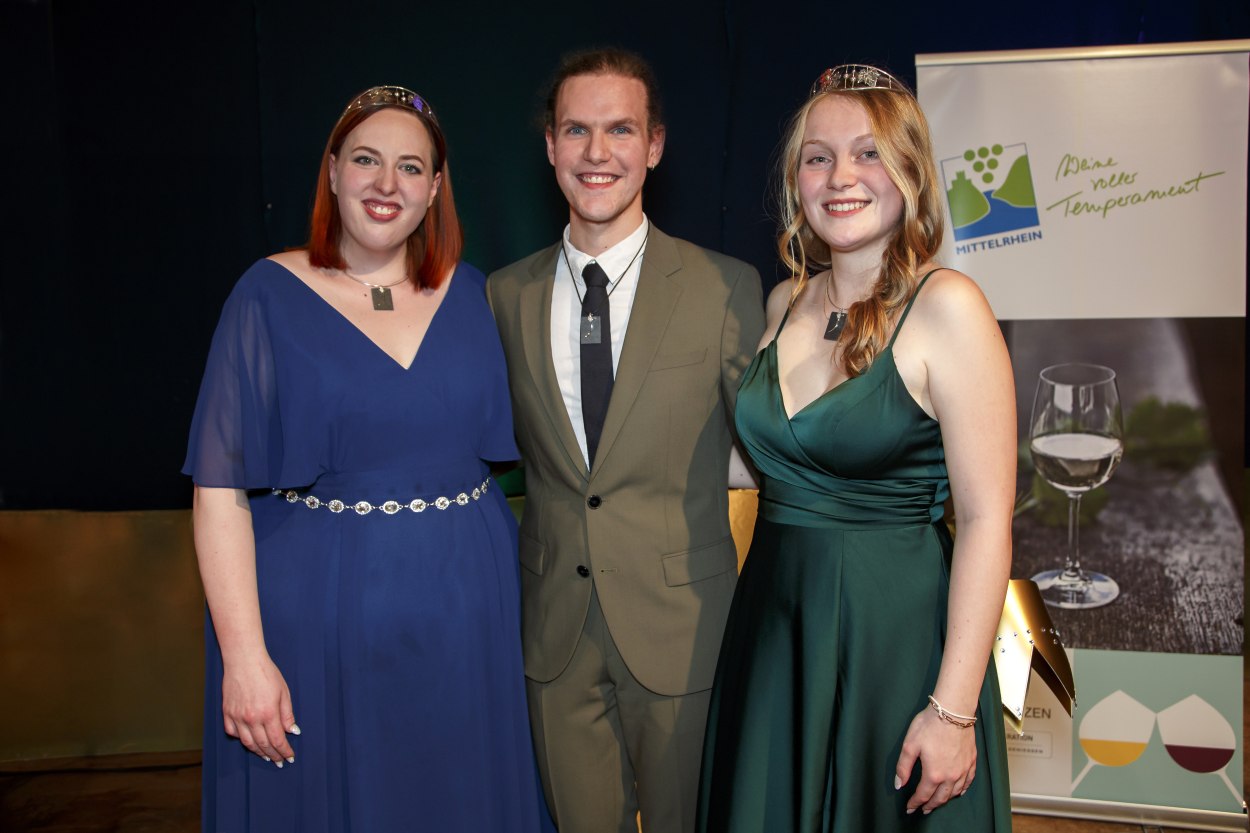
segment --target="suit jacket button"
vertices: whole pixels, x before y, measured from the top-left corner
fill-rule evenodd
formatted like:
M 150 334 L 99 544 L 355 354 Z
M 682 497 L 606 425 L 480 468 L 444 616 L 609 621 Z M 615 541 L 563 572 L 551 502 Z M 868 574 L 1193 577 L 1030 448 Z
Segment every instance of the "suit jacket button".
M 602 504 L 602 500 L 600 496 L 596 494 L 597 495 L 591 495 L 587 500 L 587 505 L 592 509 L 596 509 Z
M 588 568 L 584 565 L 578 565 L 576 569 L 579 576 L 584 578 L 590 576 L 590 572 Z

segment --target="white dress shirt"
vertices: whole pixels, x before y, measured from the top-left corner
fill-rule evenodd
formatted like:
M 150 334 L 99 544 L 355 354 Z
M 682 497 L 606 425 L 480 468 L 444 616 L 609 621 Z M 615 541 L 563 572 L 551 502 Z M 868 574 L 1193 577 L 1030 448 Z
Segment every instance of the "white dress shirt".
M 639 278 L 649 224 L 644 215 L 643 223 L 630 235 L 597 257 L 593 257 L 576 249 L 569 240 L 570 227 L 566 226 L 563 235 L 563 253 L 557 259 L 552 297 L 550 340 L 553 363 L 563 399 L 584 460 L 589 465 L 582 409 L 580 327 L 582 302 L 586 289 L 581 273 L 589 262 L 596 261 L 608 276 L 613 376 L 617 370 Z

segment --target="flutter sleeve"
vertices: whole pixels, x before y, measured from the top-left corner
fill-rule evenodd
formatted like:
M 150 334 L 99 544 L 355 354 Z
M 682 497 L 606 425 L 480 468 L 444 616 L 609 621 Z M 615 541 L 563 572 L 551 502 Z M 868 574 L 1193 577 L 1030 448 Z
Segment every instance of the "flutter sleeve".
M 250 271 L 236 286 L 226 302 L 212 342 L 192 421 L 187 458 L 182 470 L 199 486 L 250 489 L 274 487 L 279 484 L 283 447 L 275 364 L 265 300 L 257 281 L 249 279 Z
M 495 376 L 488 397 L 485 422 L 478 453 L 480 459 L 492 462 L 502 462 L 518 460 L 520 456 L 515 439 L 507 376 L 505 371 Z M 502 350 L 499 358 L 502 366 Z
M 518 460 L 520 455 L 516 446 L 506 361 L 502 345 L 486 295 L 484 274 L 463 262 L 458 268 L 456 279 L 470 280 L 474 287 L 474 306 L 481 309 L 476 313 L 484 323 L 481 351 L 482 375 L 487 380 L 483 427 L 479 440 L 478 455 L 480 459 L 492 462 L 504 462 Z

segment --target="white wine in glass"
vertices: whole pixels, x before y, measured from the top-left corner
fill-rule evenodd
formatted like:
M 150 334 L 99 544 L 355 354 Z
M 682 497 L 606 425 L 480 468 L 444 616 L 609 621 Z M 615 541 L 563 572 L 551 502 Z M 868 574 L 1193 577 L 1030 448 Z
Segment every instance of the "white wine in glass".
M 1123 450 L 1123 422 L 1114 371 L 1106 367 L 1089 364 L 1060 364 L 1041 370 L 1035 396 L 1030 429 L 1030 448 L 1035 469 L 1049 483 L 1069 497 L 1068 550 L 1065 568 L 1042 571 L 1033 577 L 1047 603 L 1062 608 L 1091 608 L 1108 604 L 1119 595 L 1119 587 L 1114 580 L 1103 574 L 1084 570 L 1080 563 L 1079 540 L 1079 508 L 1082 494 L 1107 482 L 1120 461 Z

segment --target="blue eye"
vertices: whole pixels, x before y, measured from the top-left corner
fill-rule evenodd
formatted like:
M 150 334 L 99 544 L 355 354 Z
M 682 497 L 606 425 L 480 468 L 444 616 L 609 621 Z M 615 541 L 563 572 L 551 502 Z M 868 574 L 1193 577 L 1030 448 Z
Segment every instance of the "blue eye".
M 370 156 L 362 154 L 353 158 L 354 163 L 362 165 L 371 165 L 376 164 L 376 160 Z
M 567 132 L 571 135 L 582 135 L 587 132 L 585 128 L 580 126 L 570 126 Z

